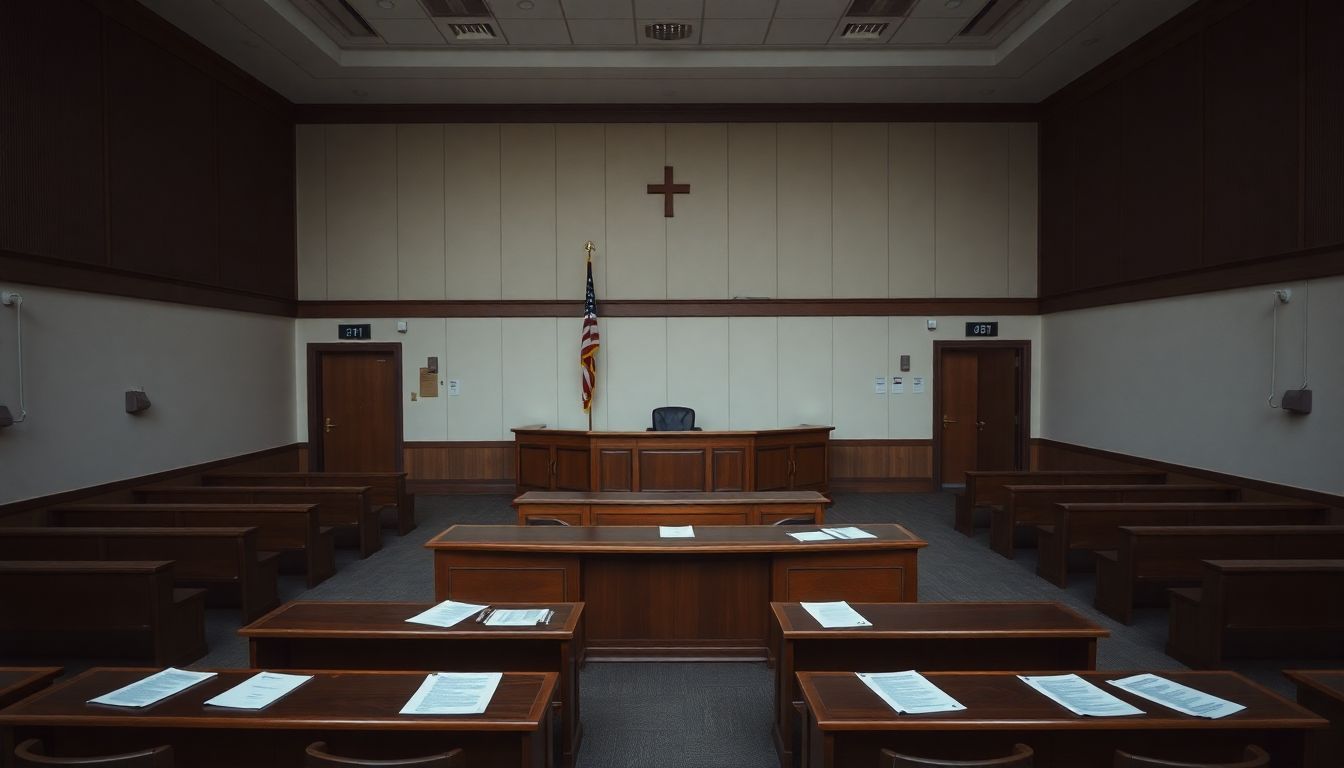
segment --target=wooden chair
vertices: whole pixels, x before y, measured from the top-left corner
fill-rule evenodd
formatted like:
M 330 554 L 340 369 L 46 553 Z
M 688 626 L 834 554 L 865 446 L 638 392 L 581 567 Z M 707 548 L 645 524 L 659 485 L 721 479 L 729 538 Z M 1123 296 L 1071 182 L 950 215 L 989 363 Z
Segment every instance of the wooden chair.
M 793 517 L 777 520 L 771 524 L 775 526 L 794 525 L 812 525 L 817 523 L 812 517 Z
M 570 524 L 562 519 L 541 517 L 532 517 L 527 519 L 527 526 L 569 526 Z
M 130 753 L 117 755 L 86 757 L 53 757 L 45 755 L 42 742 L 37 739 L 28 739 L 15 748 L 16 767 L 21 768 L 48 766 L 84 766 L 90 768 L 173 768 L 174 764 L 173 748 L 167 745 Z
M 446 753 L 421 757 L 383 760 L 377 759 L 363 759 L 338 756 L 327 752 L 326 742 L 315 742 L 306 748 L 306 768 L 366 768 L 389 767 L 424 768 L 462 768 L 466 765 L 462 749 L 455 749 Z
M 1172 761 L 1138 756 L 1119 750 L 1115 753 L 1114 768 L 1263 768 L 1270 765 L 1269 755 L 1262 748 L 1252 745 L 1246 747 L 1242 761 L 1233 763 L 1197 763 Z
M 1003 757 L 980 760 L 949 760 L 918 757 L 900 754 L 887 749 L 882 749 L 879 768 L 954 768 L 958 767 L 1013 768 L 1030 768 L 1033 764 L 1034 752 L 1029 746 L 1022 744 L 1015 744 L 1011 754 Z

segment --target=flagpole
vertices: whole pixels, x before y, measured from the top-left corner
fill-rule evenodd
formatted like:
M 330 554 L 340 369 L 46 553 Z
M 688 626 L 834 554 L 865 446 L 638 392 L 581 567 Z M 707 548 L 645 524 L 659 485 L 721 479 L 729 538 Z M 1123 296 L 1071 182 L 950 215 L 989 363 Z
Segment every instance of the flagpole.
M 591 265 L 592 254 L 595 247 L 593 242 L 590 240 L 585 243 L 584 248 L 586 252 L 586 264 Z M 590 399 L 587 410 L 588 422 L 588 432 L 593 432 L 593 422 L 592 403 Z M 593 384 L 595 394 L 596 388 L 596 380 Z

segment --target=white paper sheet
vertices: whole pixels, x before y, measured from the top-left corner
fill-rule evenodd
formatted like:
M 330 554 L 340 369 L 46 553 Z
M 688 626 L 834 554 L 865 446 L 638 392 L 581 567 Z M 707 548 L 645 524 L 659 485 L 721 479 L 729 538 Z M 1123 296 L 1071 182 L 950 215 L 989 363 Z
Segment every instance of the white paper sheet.
M 799 541 L 829 541 L 835 538 L 823 531 L 805 531 L 803 532 L 791 532 L 787 534 Z
M 799 604 L 824 628 L 859 627 L 873 626 L 873 625 L 856 611 L 845 601 L 836 602 L 803 602 Z
M 694 538 L 693 526 L 687 526 L 659 526 L 660 538 Z
M 124 707 L 143 707 L 151 705 L 216 676 L 215 672 L 198 672 L 173 668 L 168 668 L 145 678 L 91 700 L 87 703 L 92 703 Z
M 877 538 L 877 536 L 856 527 L 843 527 L 841 528 L 823 528 L 822 530 L 830 535 L 840 539 L 854 539 Z
M 490 613 L 484 623 L 493 626 L 532 626 L 547 623 L 554 612 L 549 609 L 541 608 L 539 609 L 497 609 Z
M 436 673 L 429 675 L 400 711 L 401 714 L 425 715 L 434 714 L 481 714 L 485 712 L 502 677 L 500 672 L 485 673 Z
M 1106 681 L 1110 684 L 1146 699 L 1188 715 L 1213 719 L 1221 718 L 1243 710 L 1244 706 L 1203 692 L 1150 673 L 1146 673 L 1118 680 Z
M 965 710 L 966 707 L 951 697 L 916 671 L 879 673 L 856 673 L 859 679 L 898 713 L 919 714 Z
M 282 698 L 300 686 L 312 679 L 312 675 L 297 675 L 268 672 L 260 672 L 232 688 L 206 701 L 207 705 L 237 709 L 259 710 Z
M 1048 676 L 1019 676 L 1020 679 L 1039 692 L 1067 709 L 1081 716 L 1109 717 L 1114 716 L 1141 715 L 1143 711 L 1138 709 L 1094 685 L 1075 674 L 1064 674 Z
M 406 622 L 441 627 L 451 627 L 486 608 L 488 606 L 446 600 L 417 615 L 407 619 Z

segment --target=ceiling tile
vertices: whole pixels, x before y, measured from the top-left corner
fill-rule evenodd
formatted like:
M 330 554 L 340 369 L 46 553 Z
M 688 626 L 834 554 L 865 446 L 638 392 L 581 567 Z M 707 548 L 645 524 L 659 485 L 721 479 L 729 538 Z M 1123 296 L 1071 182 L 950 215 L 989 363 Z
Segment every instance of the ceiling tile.
M 442 46 L 447 43 L 432 20 L 426 19 L 421 20 L 407 19 L 370 19 L 369 23 L 387 44 L 397 46 Z
M 566 18 L 571 20 L 578 19 L 601 20 L 634 19 L 632 0 L 560 0 Z
M 768 19 L 773 16 L 777 0 L 704 0 L 704 16 L 707 20 L 711 18 L 730 19 Z
M 559 0 L 485 0 L 494 16 L 499 19 L 513 18 L 518 19 L 559 19 L 563 17 Z M 519 6 L 520 2 L 524 4 L 531 3 L 531 7 L 526 9 Z
M 706 45 L 758 45 L 763 42 L 770 23 L 770 19 L 705 19 L 701 35 L 701 44 Z
M 897 29 L 890 42 L 897 45 L 943 45 L 949 42 L 967 23 L 965 19 L 953 18 L 909 18 Z
M 779 0 L 775 13 L 775 19 L 838 19 L 848 7 L 850 0 Z
M 698 19 L 703 15 L 704 0 L 634 0 L 636 18 L 643 19 L 669 20 Z
M 823 45 L 827 43 L 835 27 L 835 21 L 824 20 L 775 19 L 771 25 L 766 40 L 766 44 L 777 45 Z
M 498 21 L 511 46 L 569 46 L 571 42 L 568 29 L 563 19 L 499 19 Z
M 376 19 L 429 19 L 428 15 L 418 0 L 383 0 L 391 4 L 393 8 L 384 8 L 379 5 L 377 0 L 348 0 L 349 4 L 362 16 L 367 20 L 371 22 Z
M 635 20 L 635 32 L 638 43 L 643 46 L 654 47 L 678 47 L 699 44 L 703 25 L 698 18 L 679 18 L 657 17 L 639 19 Z M 645 36 L 644 30 L 647 25 L 661 22 L 690 24 L 693 33 L 685 40 L 669 41 L 663 41 L 651 39 Z
M 990 0 L 919 0 L 909 14 L 911 18 L 956 18 L 968 20 L 976 15 Z
M 609 46 L 630 46 L 635 45 L 634 20 L 590 20 L 570 19 L 568 25 L 574 45 Z

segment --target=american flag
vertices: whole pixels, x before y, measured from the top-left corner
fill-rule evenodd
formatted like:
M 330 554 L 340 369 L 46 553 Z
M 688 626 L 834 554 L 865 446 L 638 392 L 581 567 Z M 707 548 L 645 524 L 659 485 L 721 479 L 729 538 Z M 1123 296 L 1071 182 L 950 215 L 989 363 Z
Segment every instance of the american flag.
M 596 355 L 600 348 L 600 340 L 597 317 L 596 301 L 592 274 L 591 255 L 587 264 L 587 278 L 585 306 L 581 337 L 580 362 L 582 373 L 582 407 L 585 412 L 590 412 L 596 384 Z

